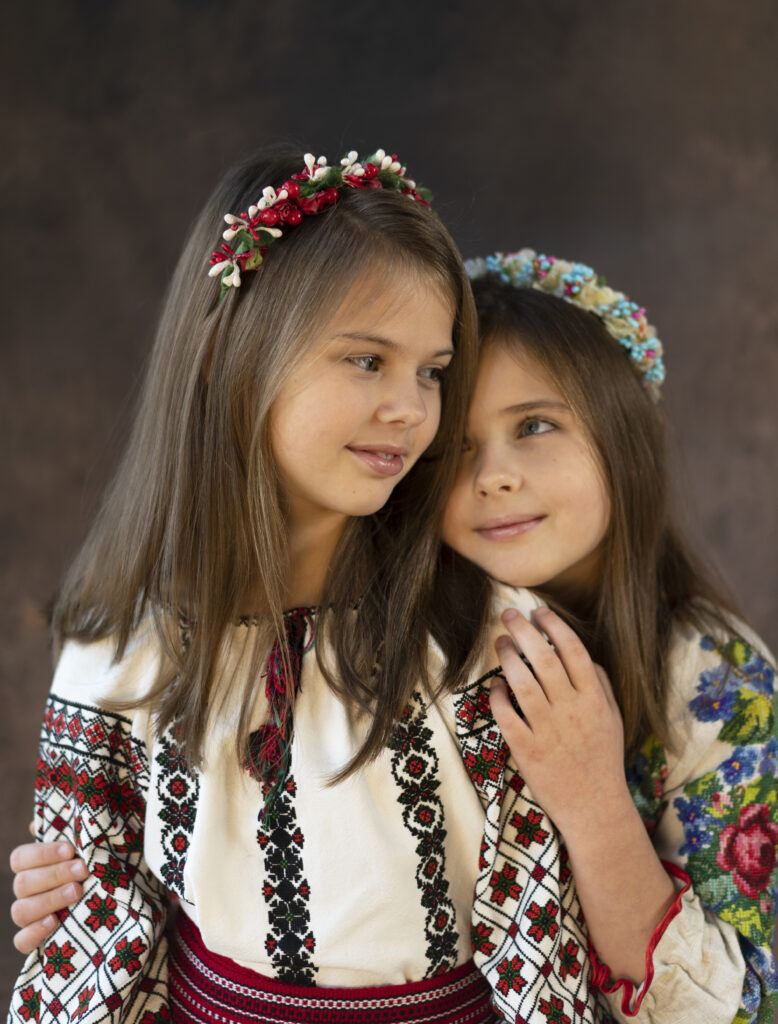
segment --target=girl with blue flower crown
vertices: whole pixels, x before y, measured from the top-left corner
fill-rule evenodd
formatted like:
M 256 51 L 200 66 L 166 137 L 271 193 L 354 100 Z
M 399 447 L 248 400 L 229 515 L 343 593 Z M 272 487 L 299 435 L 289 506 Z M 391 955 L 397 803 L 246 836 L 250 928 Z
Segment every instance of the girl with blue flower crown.
M 435 638 L 449 637 L 448 664 L 462 663 L 464 652 L 479 652 L 453 703 L 461 754 L 486 813 L 475 890 L 472 936 L 475 963 L 491 984 L 494 1007 L 506 1019 L 736 1022 L 771 1021 L 778 982 L 770 946 L 775 909 L 776 807 L 773 673 L 763 644 L 736 619 L 730 603 L 681 541 L 668 516 L 661 419 L 657 404 L 664 371 L 661 345 L 643 310 L 599 281 L 589 268 L 524 251 L 468 264 L 479 316 L 481 356 L 457 475 L 447 501 L 429 625 Z M 61 884 L 72 850 L 36 845 L 15 851 L 25 897 L 16 904 L 22 944 L 40 943 L 49 932 L 42 910 L 59 911 L 70 901 Z M 523 998 L 553 966 L 564 981 L 584 979 L 569 1007 L 564 987 Z M 582 933 L 571 931 L 579 899 L 590 932 L 589 959 L 581 960 Z

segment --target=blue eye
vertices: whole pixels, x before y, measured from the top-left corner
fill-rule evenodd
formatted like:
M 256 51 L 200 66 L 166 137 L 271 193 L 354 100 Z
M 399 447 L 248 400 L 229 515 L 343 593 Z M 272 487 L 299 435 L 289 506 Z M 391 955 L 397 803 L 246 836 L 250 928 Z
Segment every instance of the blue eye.
M 555 430 L 556 426 L 549 421 L 536 417 L 524 420 L 520 425 L 518 433 L 520 437 L 533 436 L 537 436 Z

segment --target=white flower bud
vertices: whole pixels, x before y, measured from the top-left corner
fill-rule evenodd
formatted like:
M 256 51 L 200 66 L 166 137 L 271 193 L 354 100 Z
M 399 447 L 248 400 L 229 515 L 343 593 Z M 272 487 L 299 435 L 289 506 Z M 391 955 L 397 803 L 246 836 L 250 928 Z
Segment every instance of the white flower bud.
M 305 153 L 304 156 L 304 162 L 310 173 L 312 173 L 313 168 L 316 162 L 315 158 L 312 153 Z
M 385 156 L 381 162 L 381 170 L 384 170 L 392 166 L 392 160 L 390 156 Z
M 318 165 L 321 166 L 327 166 L 327 160 L 325 156 L 320 156 L 317 161 Z
M 286 189 L 281 189 L 277 195 L 278 200 L 284 200 L 288 198 L 288 193 Z
M 243 223 L 241 219 L 231 214 L 224 215 L 224 220 L 226 223 L 231 225 L 237 223 Z
M 263 196 L 267 201 L 272 203 L 275 199 L 276 195 L 274 188 L 268 186 L 263 189 Z
M 349 151 L 348 156 L 349 162 L 352 163 L 356 162 L 358 155 L 357 151 L 351 150 L 353 151 Z
M 249 215 L 252 219 L 257 215 L 258 211 L 258 207 L 255 205 L 251 205 L 249 208 Z
M 224 240 L 228 242 L 232 240 L 238 233 L 238 229 L 233 228 L 229 228 L 224 231 L 222 236 Z
M 386 155 L 385 151 L 382 149 L 378 149 L 375 154 L 375 159 L 379 164 L 383 161 Z
M 225 262 L 221 262 L 214 265 L 209 269 L 208 274 L 209 277 L 214 277 L 218 276 L 222 274 L 226 266 Z
M 326 174 L 329 168 L 325 167 L 319 167 L 313 174 L 313 181 L 321 180 Z
M 394 173 L 398 173 L 402 170 L 402 165 L 398 161 L 394 160 L 389 166 L 389 169 Z

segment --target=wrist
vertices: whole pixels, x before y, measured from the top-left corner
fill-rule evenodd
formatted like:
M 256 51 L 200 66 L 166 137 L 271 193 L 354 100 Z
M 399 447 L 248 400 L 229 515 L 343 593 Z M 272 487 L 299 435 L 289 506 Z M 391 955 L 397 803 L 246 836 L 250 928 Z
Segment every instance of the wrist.
M 613 832 L 631 832 L 638 828 L 643 832 L 645 828 L 633 801 L 625 780 L 621 780 L 606 790 L 600 790 L 589 800 L 582 798 L 580 794 L 573 793 L 568 803 L 553 820 L 555 824 L 562 834 L 568 844 L 582 840 L 590 840 L 599 836 L 606 836 Z

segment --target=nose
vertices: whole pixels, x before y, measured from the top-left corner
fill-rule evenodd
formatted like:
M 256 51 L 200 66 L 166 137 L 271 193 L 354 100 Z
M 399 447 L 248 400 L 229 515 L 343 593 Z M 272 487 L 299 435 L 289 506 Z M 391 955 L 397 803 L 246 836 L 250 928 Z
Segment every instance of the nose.
M 517 466 L 506 458 L 504 453 L 494 449 L 486 448 L 481 451 L 475 475 L 475 487 L 479 497 L 486 497 L 498 495 L 515 493 L 522 486 L 522 476 Z
M 387 390 L 377 410 L 376 415 L 380 421 L 387 424 L 394 423 L 399 423 L 409 427 L 415 427 L 427 420 L 428 410 L 417 376 L 414 372 L 412 381 L 395 381 L 388 382 Z

